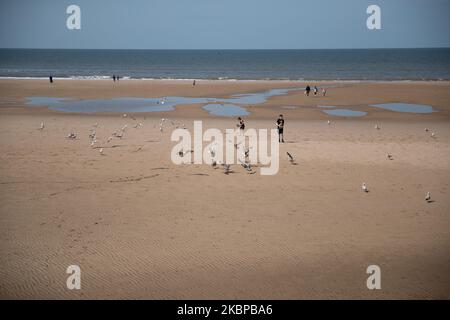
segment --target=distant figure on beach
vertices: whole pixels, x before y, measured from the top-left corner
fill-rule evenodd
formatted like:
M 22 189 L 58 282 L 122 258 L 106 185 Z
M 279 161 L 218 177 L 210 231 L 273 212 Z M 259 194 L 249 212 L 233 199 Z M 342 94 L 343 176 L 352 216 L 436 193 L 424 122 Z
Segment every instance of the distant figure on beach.
M 118 76 L 116 76 L 116 80 L 119 81 L 120 77 Z
M 194 88 L 196 84 L 196 80 L 194 78 L 193 82 L 192 86 L 193 85 Z
M 51 74 L 49 77 L 49 82 L 52 83 L 53 83 L 53 78 Z
M 112 76 L 114 83 L 116 80 L 116 76 L 114 74 L 113 77 Z
M 285 143 L 284 142 L 284 137 L 283 133 L 284 125 L 284 119 L 282 114 L 280 114 L 276 122 L 279 136 L 279 142 Z
M 309 85 L 307 85 L 305 91 L 306 96 L 309 96 L 311 89 Z
M 328 91 L 324 88 L 322 88 L 322 96 L 325 97 L 327 92 Z
M 314 89 L 313 93 L 314 91 L 314 96 L 317 96 L 318 92 L 318 88 L 315 86 L 314 85 Z
M 238 121 L 239 121 L 237 125 L 238 128 L 242 131 L 246 130 L 245 129 L 245 125 L 244 120 L 240 117 L 238 117 Z

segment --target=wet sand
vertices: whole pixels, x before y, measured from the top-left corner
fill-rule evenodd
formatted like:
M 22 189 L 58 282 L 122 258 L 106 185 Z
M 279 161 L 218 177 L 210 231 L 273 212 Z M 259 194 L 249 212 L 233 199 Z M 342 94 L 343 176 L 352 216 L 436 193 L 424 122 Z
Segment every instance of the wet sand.
M 280 171 L 274 176 L 251 175 L 238 165 L 232 166 L 233 172 L 228 175 L 207 165 L 174 165 L 170 160 L 172 120 L 192 128 L 194 120 L 202 120 L 205 128 L 233 129 L 236 119 L 211 116 L 198 105 L 179 105 L 175 111 L 135 114 L 69 114 L 25 105 L 26 96 L 70 97 L 84 99 L 123 97 L 198 96 L 221 97 L 276 88 L 303 87 L 305 83 L 281 81 L 199 81 L 194 89 L 189 81 L 125 80 L 115 84 L 111 81 L 58 80 L 52 85 L 43 80 L 0 80 L 0 240 L 0 297 L 10 299 L 81 299 L 85 298 L 178 299 L 371 299 L 450 299 L 450 199 L 449 195 L 450 167 L 450 84 L 446 82 L 355 83 L 349 82 L 319 83 L 333 86 L 324 97 L 305 97 L 302 91 L 272 98 L 263 104 L 248 107 L 247 128 L 273 128 L 277 115 L 282 112 L 286 117 L 285 144 L 280 145 Z M 428 114 L 402 113 L 373 108 L 367 105 L 386 102 L 405 102 L 432 105 L 438 112 Z M 316 105 L 333 105 L 369 113 L 360 118 L 333 117 L 324 113 Z M 66 267 L 73 264 L 80 265 L 82 290 L 66 289 Z M 368 290 L 366 268 L 373 264 L 381 266 L 381 290 Z M 128 127 L 122 139 L 115 138 L 108 144 L 106 139 L 126 123 Z M 99 142 L 92 149 L 88 135 L 94 123 Z M 74 142 L 65 138 L 71 130 L 79 134 Z M 286 152 L 293 154 L 298 164 L 293 166 L 287 159 Z M 158 126 L 162 117 L 168 119 L 161 134 Z M 361 182 L 367 182 L 370 192 L 366 194 L 361 191 Z M 427 192 L 431 192 L 433 202 L 427 203 L 424 199 Z M 45 130 L 38 130 L 41 122 L 45 122 Z M 393 154 L 393 160 L 387 160 L 386 153 Z M 132 128 L 141 121 L 142 127 Z

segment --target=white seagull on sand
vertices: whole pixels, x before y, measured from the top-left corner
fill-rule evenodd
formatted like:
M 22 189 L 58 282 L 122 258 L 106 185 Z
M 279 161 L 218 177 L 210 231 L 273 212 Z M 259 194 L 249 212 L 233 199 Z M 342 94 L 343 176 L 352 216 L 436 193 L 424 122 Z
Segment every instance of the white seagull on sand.
M 76 139 L 77 138 L 77 134 L 72 132 L 68 134 L 67 138 L 70 139 Z
M 45 127 L 44 122 L 41 122 L 41 124 L 39 130 L 41 130 L 42 131 Z
M 215 143 L 213 144 L 210 146 L 209 145 L 209 149 L 208 151 L 210 154 L 212 158 L 214 158 L 216 154 L 216 145 Z
M 363 183 L 361 189 L 362 187 L 362 191 L 368 193 L 366 192 L 370 192 L 369 191 L 365 183 Z
M 427 202 L 431 202 L 431 196 L 430 192 L 427 192 L 426 198 L 425 199 Z

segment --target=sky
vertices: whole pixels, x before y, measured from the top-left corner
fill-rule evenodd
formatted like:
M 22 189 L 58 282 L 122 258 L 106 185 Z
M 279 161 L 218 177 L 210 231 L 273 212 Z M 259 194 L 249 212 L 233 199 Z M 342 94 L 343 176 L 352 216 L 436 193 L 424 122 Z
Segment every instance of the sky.
M 305 49 L 450 47 L 450 0 L 249 0 L 0 0 L 0 48 L 137 49 Z M 81 30 L 69 30 L 66 26 L 67 15 L 66 8 L 73 3 L 81 8 Z M 381 30 L 369 30 L 365 24 L 369 15 L 365 11 L 370 4 L 378 5 L 381 10 Z

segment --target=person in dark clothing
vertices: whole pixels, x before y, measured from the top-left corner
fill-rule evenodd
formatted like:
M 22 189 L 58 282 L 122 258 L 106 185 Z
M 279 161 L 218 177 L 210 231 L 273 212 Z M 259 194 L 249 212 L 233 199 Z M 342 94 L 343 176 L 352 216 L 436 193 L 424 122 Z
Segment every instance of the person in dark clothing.
M 194 88 L 196 84 L 196 80 L 194 78 L 193 82 L 192 86 L 193 85 Z
M 246 130 L 245 129 L 245 125 L 244 120 L 240 117 L 238 117 L 238 121 L 239 121 L 237 125 L 238 128 L 242 131 Z
M 285 143 L 284 142 L 284 137 L 283 133 L 284 129 L 284 119 L 282 114 L 280 114 L 276 122 L 279 136 L 279 142 Z
M 113 77 L 112 76 L 114 83 L 116 80 L 116 76 L 114 74 Z
M 314 87 L 314 96 L 317 96 L 318 92 L 318 89 L 315 85 Z
M 51 74 L 49 77 L 49 82 L 52 83 L 53 83 L 53 77 Z
M 307 84 L 305 91 L 306 96 L 309 96 L 309 94 L 311 90 L 310 86 L 308 85 Z

